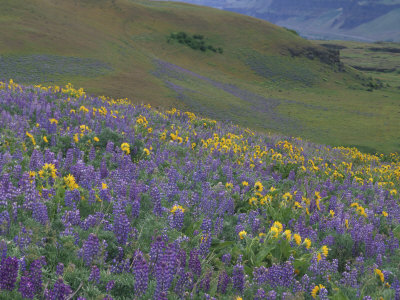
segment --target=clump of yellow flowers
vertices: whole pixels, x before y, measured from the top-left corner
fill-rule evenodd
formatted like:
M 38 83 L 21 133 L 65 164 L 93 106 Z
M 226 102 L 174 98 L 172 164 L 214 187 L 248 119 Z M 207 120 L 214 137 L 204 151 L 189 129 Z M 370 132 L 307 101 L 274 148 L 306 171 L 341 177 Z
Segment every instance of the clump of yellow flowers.
M 121 145 L 121 149 L 124 153 L 125 152 L 126 155 L 129 155 L 130 153 L 130 145 L 127 143 L 122 143 Z

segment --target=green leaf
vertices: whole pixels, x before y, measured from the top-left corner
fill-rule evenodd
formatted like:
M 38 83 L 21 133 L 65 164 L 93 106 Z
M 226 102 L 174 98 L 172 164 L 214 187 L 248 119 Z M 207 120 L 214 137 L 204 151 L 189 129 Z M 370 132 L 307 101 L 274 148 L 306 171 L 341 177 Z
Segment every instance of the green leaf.
M 277 246 L 273 245 L 267 245 L 269 246 L 262 247 L 260 251 L 257 255 L 256 258 L 255 263 L 256 261 L 256 265 L 258 265 L 264 260 L 267 255 L 271 253 L 271 251 Z
M 214 251 L 218 251 L 229 246 L 233 245 L 235 243 L 232 241 L 227 241 L 225 242 L 224 242 L 217 244 L 216 245 L 211 247 Z
M 337 285 L 332 282 L 331 283 L 333 294 L 330 298 L 330 299 L 337 300 L 349 300 L 349 299 Z

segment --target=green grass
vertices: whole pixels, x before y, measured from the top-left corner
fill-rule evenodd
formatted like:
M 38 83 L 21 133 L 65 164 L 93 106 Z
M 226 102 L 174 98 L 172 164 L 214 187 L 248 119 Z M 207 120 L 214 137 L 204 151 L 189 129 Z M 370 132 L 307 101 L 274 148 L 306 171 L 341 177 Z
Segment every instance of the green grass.
M 303 137 L 317 142 L 335 145 L 357 145 L 361 148 L 387 152 L 399 150 L 400 144 L 398 137 L 400 125 L 397 121 L 400 103 L 395 74 L 364 74 L 348 67 L 346 72 L 337 72 L 337 68 L 320 62 L 319 58 L 292 57 L 290 53 L 305 53 L 306 49 L 314 47 L 323 52 L 324 48 L 303 39 L 285 29 L 257 19 L 219 10 L 180 3 L 151 1 L 105 0 L 73 0 L 57 1 L 33 0 L 28 2 L 20 0 L 5 0 L 0 2 L 0 57 L 28 58 L 38 54 L 51 58 L 51 63 L 43 74 L 38 71 L 38 66 L 31 61 L 30 67 L 16 63 L 0 74 L 0 78 L 12 77 L 21 83 L 62 84 L 69 82 L 94 94 L 128 98 L 137 103 L 149 103 L 157 107 L 168 108 L 175 106 L 218 119 L 230 120 L 243 126 L 265 131 L 274 131 Z M 206 36 L 208 44 L 223 48 L 223 54 L 197 51 L 178 43 L 167 44 L 167 38 L 171 33 L 180 31 Z M 368 92 L 359 76 L 380 78 L 391 86 Z M 167 62 L 195 73 L 191 75 L 180 71 L 171 78 L 168 72 L 160 74 L 157 61 Z M 59 68 L 62 64 L 75 66 L 63 71 Z M 71 59 L 80 60 L 83 64 L 72 63 Z M 343 61 L 348 62 L 343 51 Z M 380 56 L 386 54 L 373 53 Z

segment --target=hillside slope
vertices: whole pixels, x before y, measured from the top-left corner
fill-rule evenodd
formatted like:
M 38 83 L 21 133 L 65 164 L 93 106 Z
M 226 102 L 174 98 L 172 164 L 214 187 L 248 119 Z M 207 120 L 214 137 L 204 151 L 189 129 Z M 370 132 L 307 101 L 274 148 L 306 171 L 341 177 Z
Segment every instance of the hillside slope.
M 366 92 L 369 80 L 361 80 L 355 71 L 343 72 L 337 52 L 312 44 L 289 31 L 264 21 L 230 12 L 180 3 L 148 1 L 110 0 L 35 0 L 27 2 L 20 0 L 6 0 L 0 2 L 0 25 L 3 29 L 0 33 L 0 79 L 14 78 L 16 82 L 27 83 L 64 84 L 68 82 L 84 87 L 90 93 L 130 98 L 137 103 L 150 103 L 155 106 L 169 108 L 174 106 L 220 120 L 232 121 L 243 126 L 259 130 L 270 130 L 291 135 L 299 135 L 322 143 L 356 145 L 368 150 L 395 151 L 399 143 L 396 139 L 398 130 L 397 113 L 392 101 L 399 93 L 394 89 Z M 183 31 L 190 35 L 203 35 L 206 44 L 223 48 L 223 53 L 194 50 L 176 41 L 166 42 L 171 33 Z

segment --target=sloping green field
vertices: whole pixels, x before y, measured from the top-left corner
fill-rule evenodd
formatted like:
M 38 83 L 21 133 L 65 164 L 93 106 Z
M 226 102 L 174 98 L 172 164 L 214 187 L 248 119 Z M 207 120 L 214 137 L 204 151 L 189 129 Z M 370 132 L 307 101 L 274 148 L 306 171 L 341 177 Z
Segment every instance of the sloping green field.
M 265 131 L 276 131 L 288 135 L 296 135 L 321 143 L 336 145 L 355 145 L 366 151 L 397 151 L 400 147 L 399 129 L 400 93 L 395 87 L 386 87 L 368 92 L 370 80 L 356 70 L 345 68 L 346 72 L 340 72 L 338 66 L 329 62 L 327 49 L 300 38 L 292 32 L 260 20 L 214 9 L 180 3 L 149 1 L 107 0 L 98 1 L 90 0 L 2 0 L 0 6 L 0 79 L 14 78 L 17 82 L 31 84 L 64 84 L 69 82 L 97 95 L 103 94 L 115 97 L 127 97 L 138 103 L 150 103 L 154 106 L 168 108 L 174 106 L 217 119 L 230 120 L 243 126 Z M 171 33 L 181 31 L 204 36 L 205 43 L 224 49 L 222 54 L 209 51 L 194 50 L 176 41 L 166 42 Z

